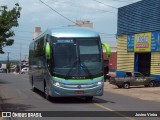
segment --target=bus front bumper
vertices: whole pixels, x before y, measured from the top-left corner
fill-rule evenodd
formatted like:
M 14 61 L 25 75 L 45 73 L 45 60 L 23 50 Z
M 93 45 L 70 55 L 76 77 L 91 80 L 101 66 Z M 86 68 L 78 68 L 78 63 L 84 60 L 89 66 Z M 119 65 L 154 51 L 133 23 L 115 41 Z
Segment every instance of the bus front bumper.
M 53 86 L 50 92 L 50 96 L 55 97 L 70 97 L 74 96 L 72 97 L 77 96 L 102 96 L 103 94 L 103 86 L 105 85 L 101 84 L 103 85 L 98 85 L 94 87 L 90 88 L 79 88 L 82 86 L 78 85 L 77 84 L 77 88 L 67 88 L 53 85 Z

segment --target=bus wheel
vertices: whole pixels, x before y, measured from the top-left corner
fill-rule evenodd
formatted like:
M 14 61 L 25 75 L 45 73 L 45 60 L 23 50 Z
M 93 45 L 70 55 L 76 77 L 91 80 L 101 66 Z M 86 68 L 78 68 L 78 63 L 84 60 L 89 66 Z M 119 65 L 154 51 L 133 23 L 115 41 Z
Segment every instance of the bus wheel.
M 44 89 L 44 97 L 48 100 L 50 100 L 49 92 L 47 87 L 46 86 L 45 84 Z
M 92 102 L 93 98 L 93 96 L 89 96 L 85 97 L 86 102 Z
M 32 91 L 35 92 L 36 90 L 35 85 L 34 87 L 33 79 L 32 82 Z

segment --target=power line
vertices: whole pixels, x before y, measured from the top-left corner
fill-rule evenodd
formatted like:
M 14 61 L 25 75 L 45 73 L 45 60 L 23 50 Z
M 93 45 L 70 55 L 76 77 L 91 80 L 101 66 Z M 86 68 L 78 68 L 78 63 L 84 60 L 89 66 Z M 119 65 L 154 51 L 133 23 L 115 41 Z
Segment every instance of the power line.
M 96 0 L 92 0 L 96 2 L 104 5 L 115 9 L 119 9 L 118 8 L 107 4 Z
M 13 0 L 13 3 L 16 4 L 15 0 Z
M 99 32 L 100 34 L 105 35 L 117 35 L 115 34 L 110 34 Z
M 18 30 L 14 30 L 14 31 L 21 32 L 32 33 L 33 35 L 33 32 L 29 31 Z
M 81 26 L 67 17 L 63 15 L 57 11 L 47 4 L 41 0 L 38 0 L 53 11 L 55 12 L 64 18 L 73 23 L 79 26 Z M 102 4 L 103 4 L 103 3 L 96 0 L 92 0 L 98 2 Z M 108 6 L 118 9 L 118 8 L 108 5 Z M 105 5 L 106 5 L 106 4 L 105 3 Z M 104 33 L 103 32 L 103 34 L 104 34 Z
M 65 3 L 71 3 L 66 5 L 71 5 L 69 6 L 74 7 L 78 8 L 76 7 L 80 8 L 84 7 L 82 8 L 87 8 L 91 10 L 92 9 L 99 11 L 102 13 L 108 12 L 111 13 L 115 13 L 115 12 L 103 10 L 101 9 L 93 8 L 89 6 L 85 6 L 81 4 L 77 4 L 74 2 L 68 1 Z
M 113 0 L 111 1 L 123 2 L 130 3 L 134 3 L 130 1 L 131 2 L 127 1 L 121 0 Z
M 73 23 L 79 26 L 80 26 L 80 25 L 68 18 L 60 13 L 56 10 L 54 9 L 50 6 L 41 0 L 38 0 L 53 11 L 60 15 L 60 16 Z
M 11 6 L 12 5 L 10 1 L 8 0 L 7 0 L 7 4 L 8 2 Z

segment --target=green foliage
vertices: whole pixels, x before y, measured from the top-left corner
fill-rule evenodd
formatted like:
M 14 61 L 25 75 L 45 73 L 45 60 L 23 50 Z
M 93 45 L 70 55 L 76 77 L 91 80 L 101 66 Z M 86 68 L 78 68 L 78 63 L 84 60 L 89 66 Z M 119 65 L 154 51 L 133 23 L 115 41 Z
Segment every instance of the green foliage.
M 3 47 L 8 46 L 10 46 L 14 44 L 14 40 L 13 39 L 9 39 L 15 35 L 15 34 L 13 30 L 10 29 L 13 27 L 18 27 L 19 23 L 18 25 L 18 18 L 20 18 L 20 14 L 21 8 L 18 3 L 16 3 L 14 8 L 10 10 L 9 11 L 7 6 L 0 6 L 0 53 L 4 53 L 3 48 Z

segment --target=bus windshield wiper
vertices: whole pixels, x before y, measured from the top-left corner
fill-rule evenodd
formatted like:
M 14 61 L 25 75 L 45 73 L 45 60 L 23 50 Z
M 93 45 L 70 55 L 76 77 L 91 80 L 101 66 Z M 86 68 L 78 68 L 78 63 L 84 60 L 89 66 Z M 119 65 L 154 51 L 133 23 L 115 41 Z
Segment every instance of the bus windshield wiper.
M 84 62 L 80 61 L 80 65 L 83 65 L 80 67 L 84 67 L 84 69 L 83 70 L 87 73 L 90 78 L 94 78 L 93 77 L 88 68 L 85 64 Z
M 74 67 L 78 62 L 79 64 L 79 66 L 85 68 L 83 70 L 87 73 L 90 78 L 94 78 L 93 77 L 88 68 L 85 64 L 85 63 L 81 61 L 79 63 L 79 60 L 76 60 L 72 65 L 70 69 L 69 70 L 66 75 L 66 79 L 68 79 L 70 75 L 70 74 L 72 71 Z
M 66 78 L 69 78 L 70 74 L 72 71 L 75 65 L 77 64 L 78 60 L 74 60 L 76 61 L 74 62 L 69 70 L 66 75 Z

